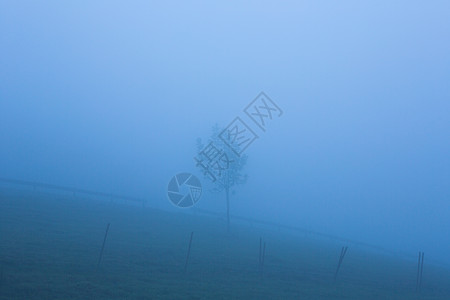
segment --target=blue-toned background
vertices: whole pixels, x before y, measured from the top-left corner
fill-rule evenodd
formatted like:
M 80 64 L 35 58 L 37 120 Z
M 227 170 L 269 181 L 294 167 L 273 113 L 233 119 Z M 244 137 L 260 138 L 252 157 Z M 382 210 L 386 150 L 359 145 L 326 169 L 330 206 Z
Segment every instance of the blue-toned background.
M 446 1 L 247 1 L 174 2 L 170 1 L 63 1 L 0 1 L 0 176 L 65 185 L 148 198 L 152 206 L 177 211 L 166 198 L 167 181 L 178 172 L 185 171 L 201 175 L 194 162 L 196 137 L 207 139 L 214 124 L 227 126 L 261 90 L 265 92 L 285 111 L 248 150 L 247 184 L 237 188 L 231 203 L 232 213 L 305 227 L 378 245 L 385 248 L 414 254 L 421 249 L 434 259 L 449 263 L 450 241 L 450 4 Z M 205 192 L 197 206 L 222 212 L 225 207 L 224 195 Z

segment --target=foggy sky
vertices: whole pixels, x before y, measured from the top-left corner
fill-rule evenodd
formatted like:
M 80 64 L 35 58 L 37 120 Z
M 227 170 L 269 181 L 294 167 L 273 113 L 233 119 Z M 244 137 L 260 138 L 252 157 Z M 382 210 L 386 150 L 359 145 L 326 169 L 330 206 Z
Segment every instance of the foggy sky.
M 450 263 L 450 72 L 450 4 L 445 1 L 266 1 L 197 1 L 193 2 L 147 1 L 32 2 L 0 1 L 0 177 L 39 181 L 149 198 L 153 206 L 176 211 L 166 197 L 167 182 L 178 172 L 192 172 L 204 180 L 194 162 L 196 138 L 208 139 L 214 123 L 226 127 L 263 90 L 285 111 L 248 149 L 247 184 L 236 188 L 231 204 L 232 213 L 281 222 L 356 239 L 413 254 L 420 250 L 440 260 Z M 205 192 L 197 206 L 224 212 L 224 195 Z

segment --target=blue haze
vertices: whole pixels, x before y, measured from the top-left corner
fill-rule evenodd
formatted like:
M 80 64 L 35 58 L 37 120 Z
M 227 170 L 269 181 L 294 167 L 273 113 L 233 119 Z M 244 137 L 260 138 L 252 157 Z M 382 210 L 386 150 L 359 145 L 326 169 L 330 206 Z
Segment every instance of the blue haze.
M 449 1 L 219 1 L 174 2 L 170 1 L 46 1 L 42 2 L 0 1 L 0 177 L 39 181 L 148 198 L 152 206 L 177 212 L 167 199 L 166 186 L 171 177 L 181 171 L 199 173 L 194 163 L 196 137 L 207 139 L 214 124 L 227 125 L 260 91 L 264 91 L 284 110 L 284 115 L 270 124 L 267 132 L 248 148 L 247 184 L 237 188 L 230 205 L 233 214 L 275 221 L 358 240 L 414 255 L 420 250 L 436 260 L 450 263 L 450 7 Z M 224 212 L 224 195 L 205 192 L 198 207 Z

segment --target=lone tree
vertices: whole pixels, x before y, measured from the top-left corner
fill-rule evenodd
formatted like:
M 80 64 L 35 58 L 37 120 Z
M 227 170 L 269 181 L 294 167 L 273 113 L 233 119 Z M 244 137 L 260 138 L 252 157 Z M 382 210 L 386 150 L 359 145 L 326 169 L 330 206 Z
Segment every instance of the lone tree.
M 225 192 L 227 216 L 227 232 L 230 232 L 230 192 L 234 192 L 233 188 L 237 185 L 246 183 L 248 176 L 241 173 L 249 157 L 245 153 L 239 156 L 233 152 L 230 148 L 219 136 L 223 129 L 216 124 L 212 128 L 212 134 L 206 145 L 202 143 L 201 137 L 197 139 L 197 147 L 199 154 L 205 154 L 209 160 L 213 155 L 216 160 L 206 168 L 203 163 L 203 172 L 205 176 L 211 180 L 214 185 L 213 192 Z

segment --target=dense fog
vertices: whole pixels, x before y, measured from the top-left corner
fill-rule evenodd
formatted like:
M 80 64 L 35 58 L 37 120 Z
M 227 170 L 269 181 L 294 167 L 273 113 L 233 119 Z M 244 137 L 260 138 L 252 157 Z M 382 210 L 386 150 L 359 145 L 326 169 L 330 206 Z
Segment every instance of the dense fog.
M 378 1 L 370 3 L 362 1 L 277 1 L 207 1 L 201 2 L 143 1 L 35 2 L 1 1 L 0 8 L 0 177 L 47 183 L 148 199 L 148 206 L 175 212 L 188 212 L 199 209 L 226 213 L 225 193 L 212 191 L 214 185 L 196 164 L 197 139 L 207 142 L 215 125 L 225 128 L 238 116 L 259 136 L 244 150 L 248 160 L 241 173 L 249 176 L 245 184 L 234 186 L 230 192 L 230 211 L 232 215 L 272 221 L 360 241 L 414 256 L 423 250 L 430 260 L 450 264 L 450 72 L 450 4 L 445 1 Z M 182 172 L 193 173 L 202 182 L 202 196 L 193 208 L 178 208 L 168 200 L 167 189 L 172 176 Z M 244 110 L 262 91 L 281 109 L 268 118 L 263 131 Z

